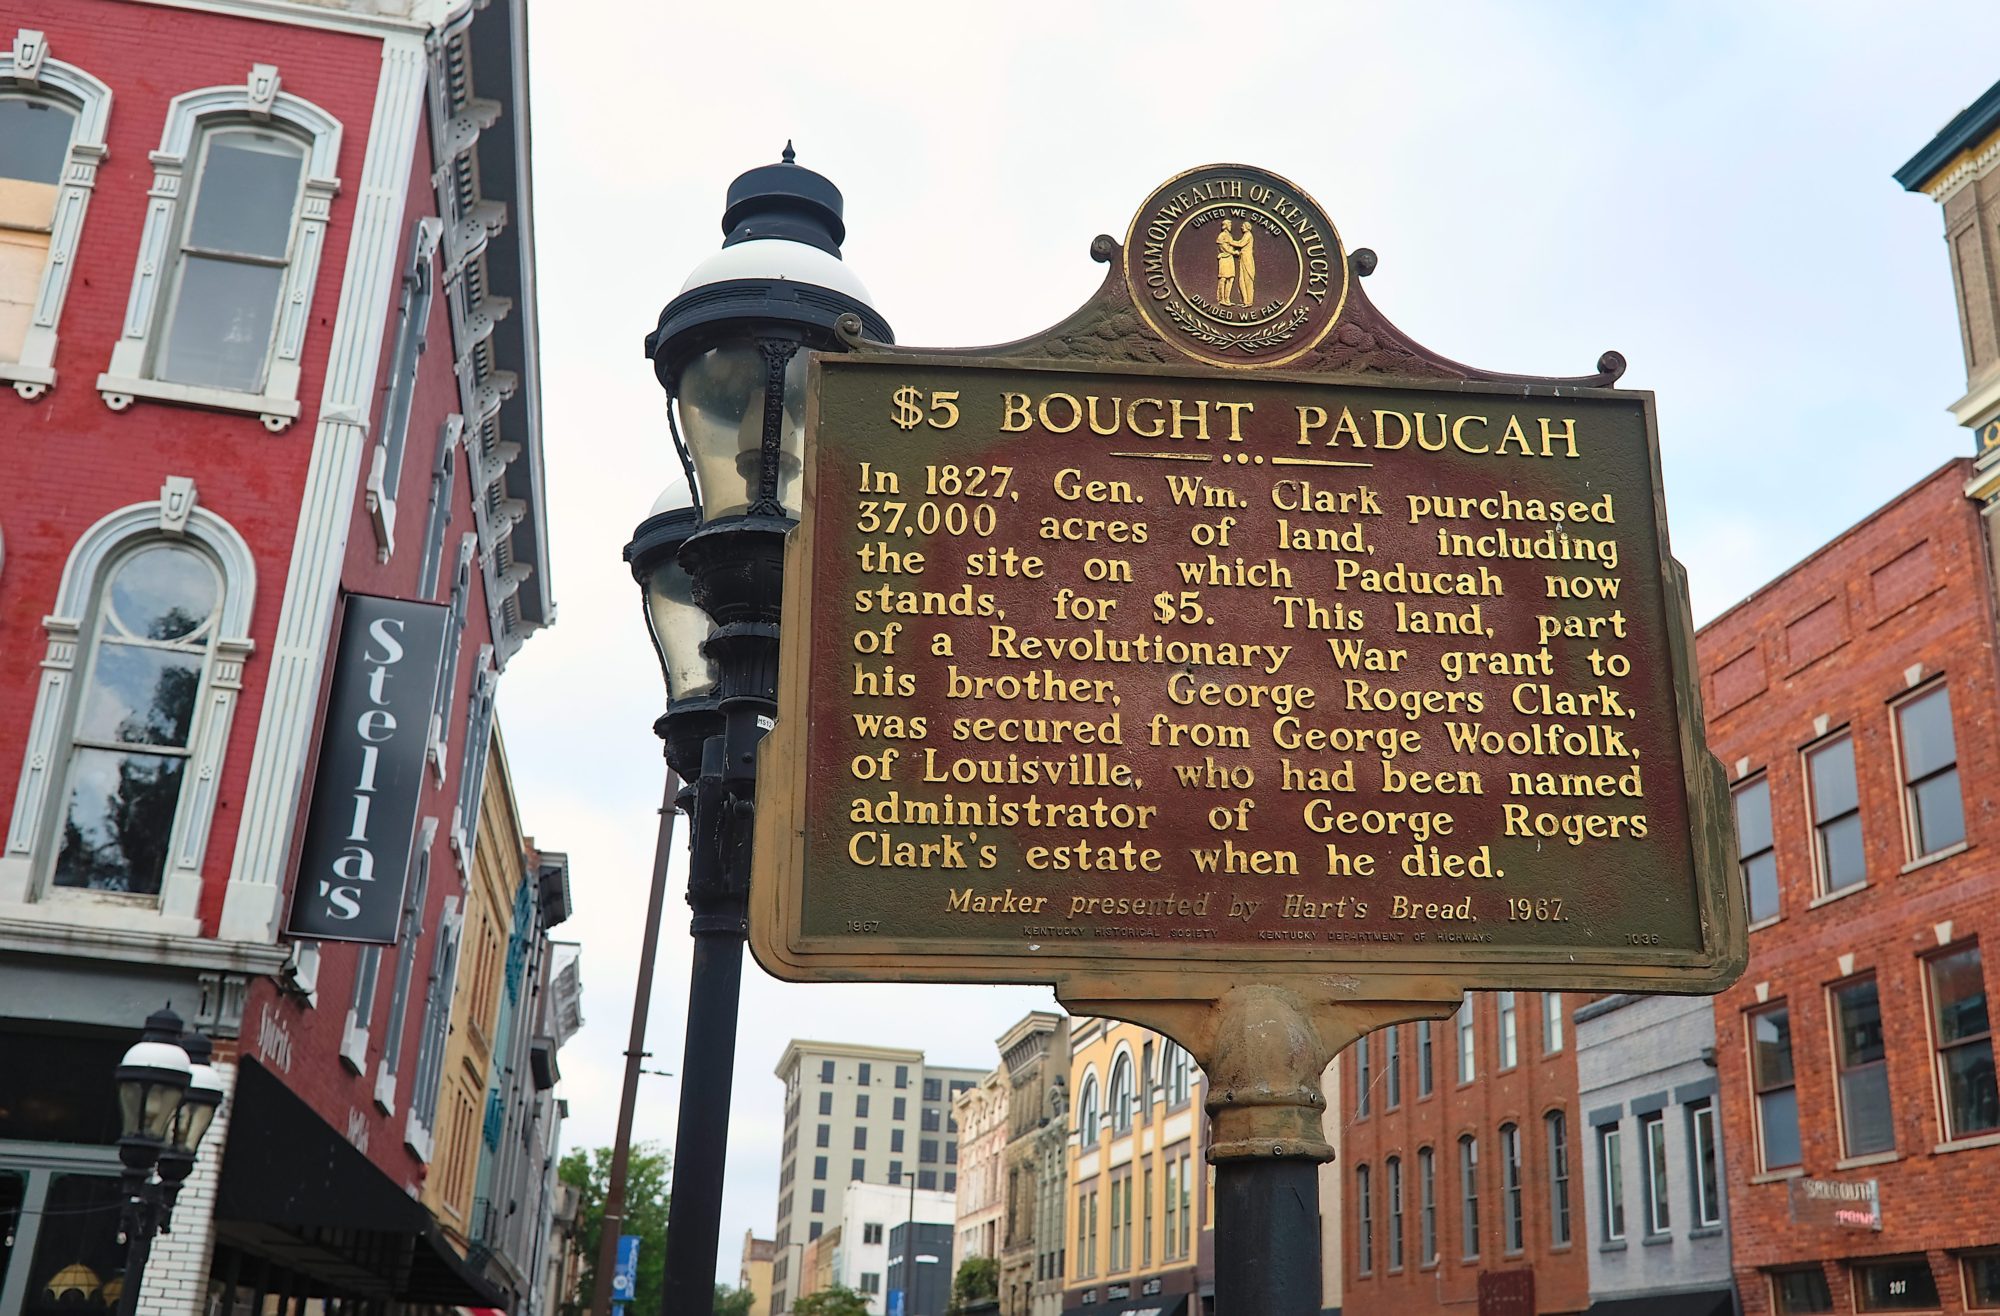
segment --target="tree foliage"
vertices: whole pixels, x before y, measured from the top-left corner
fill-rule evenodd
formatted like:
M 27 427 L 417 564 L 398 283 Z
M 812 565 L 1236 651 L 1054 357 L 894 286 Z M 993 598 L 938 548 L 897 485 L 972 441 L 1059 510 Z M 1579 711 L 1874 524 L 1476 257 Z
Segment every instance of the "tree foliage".
M 625 1215 L 619 1234 L 637 1234 L 640 1239 L 636 1291 L 630 1310 L 639 1314 L 659 1311 L 669 1203 L 669 1155 L 657 1143 L 643 1142 L 632 1147 L 627 1169 Z M 588 1312 L 595 1286 L 612 1149 L 603 1147 L 590 1150 L 576 1149 L 564 1156 L 557 1169 L 561 1181 L 579 1190 L 576 1244 L 582 1254 L 578 1290 L 563 1304 L 569 1313 Z
M 867 1302 L 863 1295 L 843 1286 L 837 1285 L 798 1299 L 791 1306 L 792 1316 L 868 1316 Z
M 954 1276 L 952 1300 L 948 1311 L 955 1316 L 971 1304 L 996 1298 L 998 1294 L 998 1264 L 995 1258 L 988 1256 L 973 1256 L 963 1259 Z
M 753 1308 L 755 1295 L 750 1288 L 733 1288 L 717 1283 L 713 1308 L 714 1316 L 749 1316 Z

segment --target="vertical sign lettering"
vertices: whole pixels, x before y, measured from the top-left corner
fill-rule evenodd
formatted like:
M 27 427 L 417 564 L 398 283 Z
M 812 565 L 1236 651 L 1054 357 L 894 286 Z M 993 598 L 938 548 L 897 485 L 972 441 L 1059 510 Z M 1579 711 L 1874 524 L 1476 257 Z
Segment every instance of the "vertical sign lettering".
M 447 609 L 437 605 L 355 595 L 347 600 L 288 932 L 295 937 L 386 944 L 395 943 L 422 787 L 428 725 L 442 658 Z

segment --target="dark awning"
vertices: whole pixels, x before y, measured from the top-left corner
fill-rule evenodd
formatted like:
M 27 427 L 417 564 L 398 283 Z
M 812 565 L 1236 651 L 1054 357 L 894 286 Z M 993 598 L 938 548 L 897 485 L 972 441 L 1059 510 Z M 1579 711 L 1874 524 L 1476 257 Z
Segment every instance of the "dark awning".
M 239 1245 L 321 1279 L 330 1289 L 436 1305 L 507 1308 L 510 1297 L 453 1250 L 429 1211 L 398 1186 L 253 1057 L 240 1060 L 218 1189 L 216 1212 L 218 1230 Z
M 1061 1316 L 1184 1316 L 1187 1309 L 1188 1294 L 1157 1295 L 1139 1300 L 1124 1299 L 1108 1304 L 1093 1304 L 1067 1307 Z
M 1734 1308 L 1732 1291 L 1727 1289 L 1640 1295 L 1595 1301 L 1587 1310 L 1586 1316 L 1731 1316 Z

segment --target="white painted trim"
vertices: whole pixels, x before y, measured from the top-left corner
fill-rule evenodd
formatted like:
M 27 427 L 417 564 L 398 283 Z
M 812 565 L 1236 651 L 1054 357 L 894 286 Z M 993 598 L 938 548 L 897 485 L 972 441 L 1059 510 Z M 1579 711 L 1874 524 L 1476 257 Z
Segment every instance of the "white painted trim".
M 313 103 L 279 90 L 279 73 L 273 65 L 255 65 L 243 84 L 203 88 L 183 93 L 170 102 L 159 148 L 151 156 L 155 171 L 122 333 L 96 386 L 113 412 L 126 410 L 139 397 L 188 405 L 257 412 L 268 429 L 280 433 L 296 418 L 302 347 L 333 197 L 341 188 L 335 173 L 342 136 L 341 122 Z M 304 136 L 307 147 L 303 190 L 297 207 L 261 393 L 248 393 L 153 380 L 154 355 L 164 313 L 163 294 L 176 264 L 183 226 L 179 213 L 190 155 L 208 124 L 238 120 L 284 123 Z
M 344 1021 L 341 1041 L 338 1052 L 340 1059 L 356 1074 L 365 1072 L 369 1030 L 359 1022 L 356 1011 L 350 1008 Z
M 362 457 L 389 307 L 401 271 L 396 260 L 427 75 L 424 41 L 418 34 L 395 34 L 386 39 L 314 438 L 261 716 L 221 925 L 222 937 L 266 943 L 275 938 L 331 630 L 347 536 L 359 488 Z
M 193 482 L 169 476 L 160 499 L 121 508 L 99 519 L 78 541 L 67 560 L 52 613 L 43 619 L 48 643 L 4 851 L 0 851 L 0 909 L 49 901 L 49 918 L 174 935 L 197 935 L 202 863 L 218 797 L 218 783 L 246 663 L 253 647 L 248 631 L 256 594 L 256 564 L 247 543 L 227 521 L 194 503 Z M 134 909 L 132 901 L 75 900 L 76 893 L 38 890 L 53 857 L 47 850 L 59 801 L 53 795 L 66 767 L 80 649 L 109 564 L 136 543 L 159 537 L 185 537 L 202 545 L 215 558 L 223 580 L 223 598 L 194 726 L 157 909 Z
M 99 165 L 107 155 L 106 134 L 113 93 L 106 84 L 76 66 L 48 57 L 48 43 L 41 32 L 23 28 L 15 36 L 10 49 L 0 51 L 0 86 L 57 94 L 46 98 L 74 101 L 78 110 L 54 208 L 49 247 L 32 315 L 18 362 L 0 362 L 0 380 L 9 381 L 23 400 L 34 401 L 57 382 L 54 367 L 58 327 L 75 254 Z
M 370 35 L 422 35 L 426 29 L 449 23 L 454 15 L 473 7 L 475 0 L 414 0 L 408 18 L 346 9 L 332 9 L 323 4 L 300 3 L 295 0 L 127 0 L 156 7 L 250 18 L 293 26 Z

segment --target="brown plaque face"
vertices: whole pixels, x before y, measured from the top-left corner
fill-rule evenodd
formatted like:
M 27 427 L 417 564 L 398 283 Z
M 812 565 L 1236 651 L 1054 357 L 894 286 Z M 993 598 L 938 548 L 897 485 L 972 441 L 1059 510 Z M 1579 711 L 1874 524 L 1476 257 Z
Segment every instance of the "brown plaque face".
M 1348 273 L 1346 253 L 1329 219 L 1314 200 L 1286 180 L 1266 171 L 1242 165 L 1210 165 L 1176 176 L 1147 199 L 1133 220 L 1123 251 L 1126 279 L 1139 312 L 1156 333 L 1196 360 L 1232 368 L 1275 366 L 1297 358 L 1319 342 L 1334 325 L 1346 300 Z
M 1740 958 L 1720 772 L 1701 741 L 1681 576 L 1667 553 L 1649 395 L 1605 390 L 1396 386 L 1237 375 L 1021 367 L 905 356 L 817 359 L 807 427 L 807 510 L 788 557 L 782 714 L 762 757 L 752 942 L 764 966 L 784 977 L 1150 983 L 1129 994 L 1213 994 L 1215 982 L 1330 974 L 1364 997 L 1402 982 L 1700 990 L 1733 976 Z

